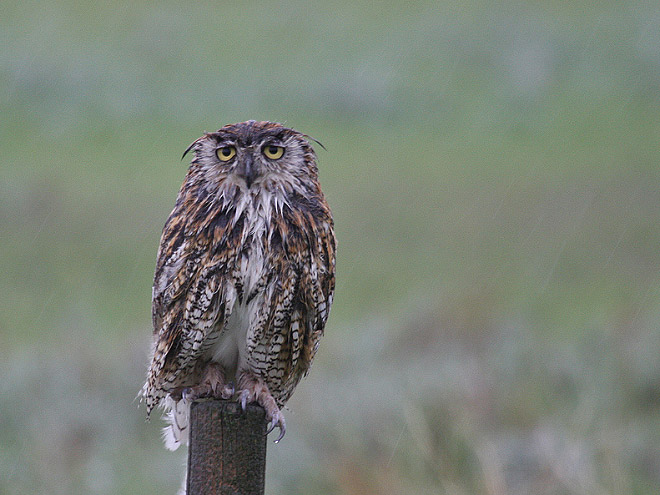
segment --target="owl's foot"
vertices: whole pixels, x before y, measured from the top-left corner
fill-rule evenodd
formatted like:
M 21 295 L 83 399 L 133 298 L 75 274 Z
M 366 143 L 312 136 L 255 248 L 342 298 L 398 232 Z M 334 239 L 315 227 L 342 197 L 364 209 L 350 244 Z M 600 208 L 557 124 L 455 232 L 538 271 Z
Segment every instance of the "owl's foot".
M 242 372 L 238 381 L 238 399 L 244 411 L 248 403 L 256 402 L 264 408 L 266 413 L 266 418 L 269 423 L 268 434 L 276 427 L 280 428 L 280 433 L 278 437 L 275 441 L 276 444 L 284 437 L 286 429 L 285 421 L 284 417 L 276 403 L 267 386 L 261 379 L 249 372 Z
M 191 401 L 201 398 L 206 398 L 210 397 L 222 399 L 230 399 L 234 394 L 234 387 L 232 382 L 227 383 L 225 379 L 224 369 L 217 363 L 209 363 L 206 368 L 199 384 L 195 386 L 183 388 L 180 392 L 182 398 Z

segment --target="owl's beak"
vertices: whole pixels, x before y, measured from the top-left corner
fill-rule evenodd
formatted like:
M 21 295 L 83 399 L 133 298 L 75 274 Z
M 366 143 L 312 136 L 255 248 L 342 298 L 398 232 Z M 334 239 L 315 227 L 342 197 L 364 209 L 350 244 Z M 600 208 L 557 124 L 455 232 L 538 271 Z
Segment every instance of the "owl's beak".
M 254 181 L 258 174 L 257 171 L 257 167 L 255 167 L 254 161 L 252 157 L 248 155 L 244 157 L 244 159 L 240 161 L 236 170 L 237 175 L 245 180 L 248 190 Z

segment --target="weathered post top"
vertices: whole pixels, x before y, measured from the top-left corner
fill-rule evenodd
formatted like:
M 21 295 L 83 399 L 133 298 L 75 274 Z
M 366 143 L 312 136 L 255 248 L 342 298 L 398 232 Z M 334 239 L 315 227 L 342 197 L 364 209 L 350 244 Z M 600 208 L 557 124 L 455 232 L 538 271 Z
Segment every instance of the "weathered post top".
M 190 414 L 190 432 L 187 481 L 187 495 L 263 495 L 265 486 L 266 426 L 265 412 L 262 407 L 250 403 L 244 412 L 238 403 L 224 400 L 207 400 L 192 403 Z

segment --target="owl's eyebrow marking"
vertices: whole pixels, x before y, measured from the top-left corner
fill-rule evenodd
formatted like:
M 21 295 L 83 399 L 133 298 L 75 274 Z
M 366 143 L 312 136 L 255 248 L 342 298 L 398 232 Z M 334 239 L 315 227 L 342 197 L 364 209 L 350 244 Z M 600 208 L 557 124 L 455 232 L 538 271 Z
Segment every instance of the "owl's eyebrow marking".
M 252 135 L 254 122 L 246 122 L 237 127 L 236 132 L 222 132 L 226 129 L 221 129 L 215 132 L 205 132 L 203 136 L 194 141 L 184 152 L 181 157 L 182 161 L 190 151 L 202 140 L 206 138 L 211 138 L 215 140 L 218 147 L 231 145 L 251 148 L 255 143 L 256 136 Z M 284 143 L 292 134 L 290 129 L 283 127 L 277 126 L 261 130 L 262 138 L 258 144 L 262 146 L 273 143 L 278 144 Z M 299 134 L 319 145 L 323 150 L 327 151 L 327 148 L 318 140 L 306 134 Z M 293 134 L 297 134 L 294 130 Z
M 267 136 L 259 141 L 257 144 L 261 147 L 271 145 L 283 145 L 286 143 L 286 139 L 282 139 L 281 137 L 277 136 Z

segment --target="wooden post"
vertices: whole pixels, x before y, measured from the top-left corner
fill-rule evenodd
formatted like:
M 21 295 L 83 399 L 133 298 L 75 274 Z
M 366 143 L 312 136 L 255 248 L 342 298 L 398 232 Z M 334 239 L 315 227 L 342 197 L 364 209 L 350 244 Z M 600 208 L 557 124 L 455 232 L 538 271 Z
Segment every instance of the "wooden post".
M 238 403 L 224 400 L 208 400 L 192 403 L 190 414 L 190 433 L 187 484 L 187 495 L 263 495 L 265 483 L 266 433 L 265 412 L 261 406 L 249 404 L 244 412 Z

